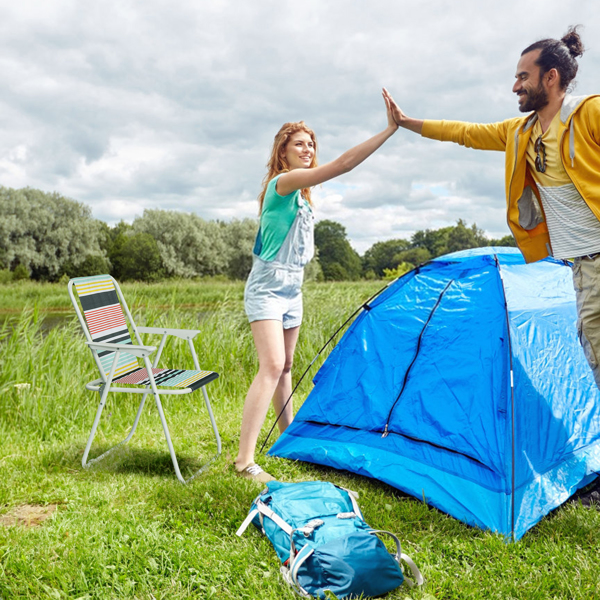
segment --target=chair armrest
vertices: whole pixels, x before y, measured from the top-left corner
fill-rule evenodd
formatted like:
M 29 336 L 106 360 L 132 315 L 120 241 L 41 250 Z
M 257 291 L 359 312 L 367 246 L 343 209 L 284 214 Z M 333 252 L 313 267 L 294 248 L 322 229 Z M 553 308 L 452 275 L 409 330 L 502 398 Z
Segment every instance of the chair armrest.
M 140 357 L 148 356 L 157 350 L 155 346 L 143 346 L 128 344 L 105 343 L 95 342 L 86 342 L 90 348 L 99 351 L 108 351 L 125 352 Z
M 163 335 L 165 334 L 170 335 L 184 339 L 194 339 L 200 332 L 200 330 L 179 329 L 158 327 L 154 327 L 138 326 L 137 328 L 138 332 L 142 333 L 157 334 Z

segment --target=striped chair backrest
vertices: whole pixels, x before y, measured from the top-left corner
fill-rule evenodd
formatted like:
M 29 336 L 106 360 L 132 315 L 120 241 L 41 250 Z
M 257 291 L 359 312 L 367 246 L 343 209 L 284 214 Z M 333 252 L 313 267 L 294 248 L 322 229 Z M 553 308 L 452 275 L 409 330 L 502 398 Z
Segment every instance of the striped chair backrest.
M 75 278 L 72 281 L 80 301 L 88 331 L 92 341 L 97 342 L 127 344 L 132 344 L 131 337 L 119 298 L 117 294 L 113 279 L 107 275 Z M 115 378 L 139 368 L 137 357 L 127 353 L 121 353 L 114 374 Z M 105 375 L 109 374 L 114 357 L 114 351 L 98 352 L 98 355 L 102 370 Z

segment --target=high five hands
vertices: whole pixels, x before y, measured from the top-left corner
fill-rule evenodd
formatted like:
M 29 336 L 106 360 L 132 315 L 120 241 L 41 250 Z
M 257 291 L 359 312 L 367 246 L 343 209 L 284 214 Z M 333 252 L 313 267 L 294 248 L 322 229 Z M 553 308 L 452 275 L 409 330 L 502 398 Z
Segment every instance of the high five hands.
M 391 115 L 396 125 L 420 134 L 422 129 L 423 124 L 422 120 L 410 118 L 404 113 L 396 103 L 386 88 L 383 88 L 383 96 L 385 100 L 388 111 L 388 121 L 390 116 Z
M 398 105 L 396 103 L 391 95 L 386 88 L 383 88 L 382 94 L 384 98 L 388 112 L 388 123 L 392 119 L 391 125 L 395 124 L 396 126 L 400 126 L 403 118 L 405 117 Z
M 398 129 L 399 124 L 394 115 L 394 110 L 400 110 L 387 90 L 384 87 L 382 90 L 382 95 L 386 106 L 388 123 L 388 127 L 394 131 Z

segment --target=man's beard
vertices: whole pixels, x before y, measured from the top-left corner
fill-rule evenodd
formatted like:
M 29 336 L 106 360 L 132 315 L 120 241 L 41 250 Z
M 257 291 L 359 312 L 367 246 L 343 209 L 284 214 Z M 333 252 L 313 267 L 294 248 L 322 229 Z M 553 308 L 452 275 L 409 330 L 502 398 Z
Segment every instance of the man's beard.
M 549 102 L 547 93 L 543 86 L 541 80 L 536 89 L 527 91 L 525 101 L 519 105 L 519 110 L 522 112 L 538 111 L 544 108 Z

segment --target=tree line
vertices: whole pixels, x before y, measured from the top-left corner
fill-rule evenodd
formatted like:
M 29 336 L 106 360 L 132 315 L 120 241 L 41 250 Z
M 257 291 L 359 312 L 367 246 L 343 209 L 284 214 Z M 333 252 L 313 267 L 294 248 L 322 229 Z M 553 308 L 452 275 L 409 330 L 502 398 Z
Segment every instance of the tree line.
M 108 273 L 120 280 L 154 281 L 171 277 L 189 278 L 211 276 L 223 276 L 229 279 L 246 279 L 251 267 L 253 246 L 258 224 L 258 220 L 207 221 L 194 214 L 166 210 L 148 209 L 130 224 L 122 222 L 112 226 L 93 218 L 89 206 L 56 193 L 47 193 L 31 188 L 15 189 L 0 187 L 0 282 L 28 278 L 40 281 L 55 281 L 66 278 Z M 345 228 L 335 221 L 323 220 L 315 225 L 315 243 L 318 256 L 307 266 L 307 278 L 315 280 L 351 280 L 397 276 L 436 256 L 458 250 L 489 245 L 515 246 L 511 235 L 498 240 L 488 239 L 476 225 L 469 226 L 460 219 L 456 225 L 434 230 L 417 231 L 410 240 L 398 239 L 377 242 L 361 256 L 351 247 Z

